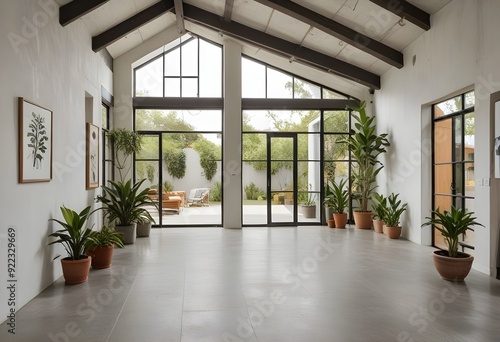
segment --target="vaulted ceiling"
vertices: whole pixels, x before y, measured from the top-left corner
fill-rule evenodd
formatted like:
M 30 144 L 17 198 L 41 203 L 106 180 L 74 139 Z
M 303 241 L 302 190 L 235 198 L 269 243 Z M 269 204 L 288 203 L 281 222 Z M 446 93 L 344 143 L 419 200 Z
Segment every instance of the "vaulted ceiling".
M 250 48 L 268 51 L 294 62 L 301 63 L 373 89 L 380 89 L 380 76 L 391 68 L 404 68 L 404 57 L 401 51 L 427 30 L 432 30 L 432 16 L 452 0 L 246 0 L 56 0 L 60 6 L 60 24 L 65 26 L 76 20 L 82 20 L 92 34 L 92 47 L 95 52 L 106 48 L 114 59 L 164 30 L 175 27 L 180 34 L 195 28 L 209 29 L 221 36 L 226 35 L 237 39 Z

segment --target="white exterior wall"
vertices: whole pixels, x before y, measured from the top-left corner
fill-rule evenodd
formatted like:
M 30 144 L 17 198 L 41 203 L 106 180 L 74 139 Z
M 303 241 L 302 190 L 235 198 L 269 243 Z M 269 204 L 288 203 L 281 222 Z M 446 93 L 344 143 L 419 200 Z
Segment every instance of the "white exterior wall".
M 382 89 L 374 95 L 374 105 L 379 132 L 389 132 L 392 145 L 384 161 L 386 168 L 379 178 L 380 190 L 384 193 L 396 192 L 409 205 L 404 219 L 403 236 L 417 243 L 431 244 L 430 228 L 422 229 L 421 225 L 431 208 L 431 104 L 465 91 L 474 89 L 476 94 L 475 119 L 475 172 L 476 181 L 474 209 L 478 220 L 487 227 L 475 229 L 475 257 L 474 268 L 488 274 L 495 275 L 498 246 L 498 200 L 499 186 L 498 181 L 492 179 L 492 187 L 479 185 L 479 180 L 491 179 L 492 175 L 491 158 L 493 138 L 490 129 L 493 123 L 490 113 L 490 93 L 500 90 L 500 70 L 497 65 L 500 55 L 500 46 L 497 34 L 500 28 L 498 17 L 500 2 L 492 0 L 485 1 L 455 0 L 431 17 L 431 30 L 421 36 L 404 51 L 405 65 L 403 69 L 392 69 L 382 76 Z M 412 61 L 414 55 L 416 59 L 415 66 Z
M 38 1 L 18 0 L 0 2 L 0 111 L 2 118 L 0 141 L 0 153 L 3 165 L 0 181 L 0 264 L 3 269 L 0 273 L 0 282 L 3 288 L 0 292 L 0 322 L 6 319 L 8 311 L 6 286 L 7 282 L 6 268 L 7 232 L 8 227 L 15 227 L 17 231 L 17 242 L 16 275 L 18 279 L 16 297 L 17 310 L 62 275 L 60 260 L 51 261 L 57 254 L 66 255 L 62 246 L 46 246 L 50 240 L 47 235 L 60 228 L 47 220 L 54 217 L 62 219 L 59 207 L 63 204 L 78 211 L 93 203 L 98 190 L 85 191 L 85 123 L 89 121 L 101 126 L 101 86 L 112 92 L 112 72 L 105 64 L 101 56 L 92 51 L 90 35 L 81 21 L 76 21 L 63 28 L 59 23 L 58 6 L 54 1 Z M 50 182 L 18 184 L 18 97 L 23 97 L 53 111 L 53 178 Z M 93 97 L 89 112 L 85 112 L 85 95 Z M 94 216 L 94 221 L 98 221 L 99 216 Z

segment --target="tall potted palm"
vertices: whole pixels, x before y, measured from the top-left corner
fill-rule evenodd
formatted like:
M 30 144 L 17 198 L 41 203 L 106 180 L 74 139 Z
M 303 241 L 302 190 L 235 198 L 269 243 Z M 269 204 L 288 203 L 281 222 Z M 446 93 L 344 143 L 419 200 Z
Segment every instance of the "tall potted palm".
M 372 214 L 368 207 L 369 202 L 376 187 L 375 183 L 377 174 L 382 170 L 383 165 L 378 159 L 379 155 L 387 152 L 386 147 L 391 146 L 387 138 L 388 133 L 376 134 L 375 116 L 370 117 L 366 115 L 366 102 L 362 101 L 359 107 L 351 109 L 359 114 L 352 113 L 355 129 L 351 130 L 350 135 L 346 138 L 340 139 L 339 142 L 347 143 L 354 159 L 357 163 L 352 172 L 353 197 L 359 204 L 358 209 L 354 213 L 354 219 L 357 228 L 370 229 L 372 224 Z
M 143 179 L 134 185 L 132 185 L 130 180 L 124 183 L 121 182 L 109 181 L 110 187 L 102 185 L 103 195 L 97 196 L 97 201 L 103 204 L 104 215 L 110 222 L 114 222 L 116 231 L 122 233 L 125 244 L 134 244 L 136 237 L 136 222 L 146 219 L 152 222 L 155 222 L 146 207 L 151 206 L 156 207 L 156 204 L 148 195 L 149 188 L 140 189 L 145 179 Z
M 79 213 L 64 206 L 60 207 L 64 220 L 52 219 L 48 221 L 54 221 L 60 224 L 63 228 L 49 235 L 51 237 L 57 238 L 57 240 L 50 242 L 49 245 L 59 243 L 63 245 L 68 255 L 67 257 L 61 259 L 61 263 L 64 277 L 67 284 L 78 284 L 87 281 L 91 262 L 91 257 L 84 253 L 91 242 L 91 237 L 93 233 L 92 229 L 86 226 L 87 220 L 94 211 L 90 211 L 91 207 L 89 206 L 84 209 Z
M 470 227 L 476 225 L 485 227 L 475 220 L 478 219 L 473 216 L 475 212 L 466 212 L 466 209 L 452 206 L 450 211 L 441 212 L 439 208 L 431 212 L 433 216 L 425 218 L 427 221 L 422 224 L 422 227 L 431 225 L 441 233 L 449 250 L 438 250 L 433 252 L 433 258 L 436 269 L 443 279 L 451 281 L 463 281 L 470 271 L 474 257 L 466 253 L 458 251 L 459 245 L 459 238 L 469 230 L 474 230 Z

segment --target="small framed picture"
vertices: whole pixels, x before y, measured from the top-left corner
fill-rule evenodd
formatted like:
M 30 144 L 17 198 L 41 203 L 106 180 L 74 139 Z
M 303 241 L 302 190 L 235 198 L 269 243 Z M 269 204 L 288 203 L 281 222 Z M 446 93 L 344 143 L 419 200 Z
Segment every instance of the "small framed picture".
M 21 97 L 18 98 L 19 123 L 19 183 L 47 182 L 52 179 L 52 170 L 53 116 L 53 112 Z
M 86 125 L 86 189 L 91 189 L 99 187 L 99 127 L 88 122 Z

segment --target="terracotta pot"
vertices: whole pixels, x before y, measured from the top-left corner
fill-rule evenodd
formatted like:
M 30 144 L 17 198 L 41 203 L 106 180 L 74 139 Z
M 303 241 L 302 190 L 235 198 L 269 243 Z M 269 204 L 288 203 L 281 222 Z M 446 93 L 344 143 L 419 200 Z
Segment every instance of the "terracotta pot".
M 469 274 L 474 258 L 474 257 L 466 253 L 458 252 L 458 258 L 452 258 L 448 256 L 448 251 L 439 250 L 433 252 L 433 259 L 435 267 L 438 272 L 443 279 L 450 281 L 463 281 L 465 277 Z
M 392 239 L 397 239 L 400 237 L 402 228 L 398 226 L 394 227 L 385 226 L 385 232 L 388 237 Z
M 356 227 L 360 229 L 371 229 L 372 227 L 372 212 L 364 212 L 356 211 L 352 214 L 354 214 L 354 219 Z
M 379 233 L 383 233 L 383 228 L 384 222 L 381 220 L 377 219 L 373 219 L 373 227 L 375 231 L 375 232 Z
M 79 284 L 87 281 L 90 267 L 91 263 L 91 257 L 86 255 L 84 259 L 76 260 L 71 260 L 67 258 L 61 259 L 61 263 L 64 277 L 66 284 Z
M 341 229 L 345 228 L 347 220 L 347 213 L 334 213 L 333 215 L 335 222 L 335 226 L 340 229 Z
M 136 237 L 136 223 L 132 223 L 131 225 L 125 226 L 118 226 L 120 225 L 115 226 L 115 230 L 121 234 L 122 234 L 123 238 L 124 244 L 131 244 L 135 243 Z
M 148 223 L 137 224 L 136 236 L 139 237 L 149 237 L 152 225 L 152 222 L 146 222 Z
M 111 262 L 114 249 L 113 245 L 110 246 L 96 246 L 89 250 L 89 254 L 92 258 L 91 265 L 93 269 L 103 269 L 111 267 Z
M 333 218 L 331 219 L 329 219 L 327 220 L 328 228 L 335 228 L 335 222 Z

